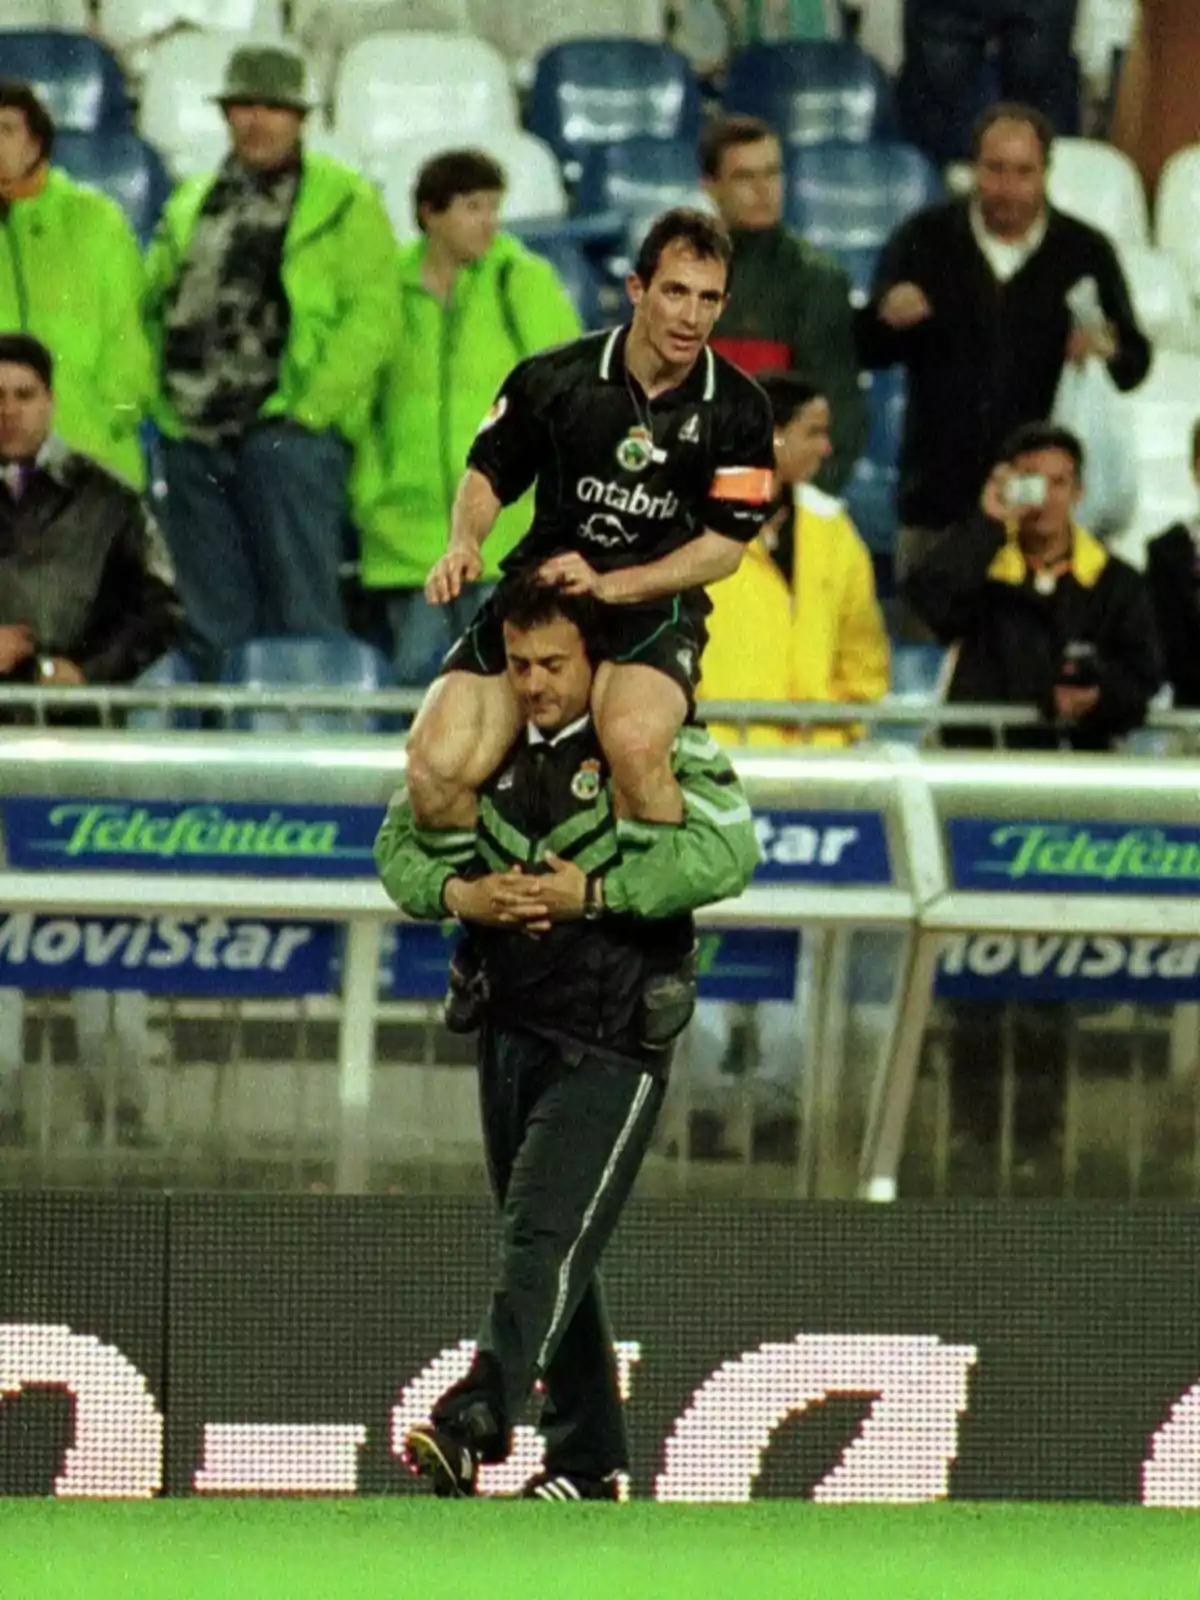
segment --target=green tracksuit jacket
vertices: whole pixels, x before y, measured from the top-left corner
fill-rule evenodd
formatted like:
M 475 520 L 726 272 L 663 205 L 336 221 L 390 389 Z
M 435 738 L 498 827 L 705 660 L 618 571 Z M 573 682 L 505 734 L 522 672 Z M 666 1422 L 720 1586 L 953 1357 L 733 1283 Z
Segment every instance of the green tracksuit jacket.
M 75 182 L 66 173 L 51 165 L 39 193 L 13 201 L 0 225 L 0 317 L 4 331 L 25 331 L 42 341 L 55 356 L 55 432 L 70 446 L 141 489 L 146 473 L 138 434 L 153 388 L 151 355 L 141 323 L 143 268 L 137 241 L 124 214 L 110 198 Z
M 427 246 L 424 239 L 402 246 L 399 255 L 399 324 L 380 375 L 372 431 L 355 464 L 351 482 L 352 515 L 360 533 L 363 583 L 372 588 L 416 588 L 445 550 L 452 504 L 472 440 L 509 371 L 526 356 L 579 335 L 578 316 L 552 264 L 502 233 L 480 259 L 459 271 L 449 303 L 444 306 L 422 283 L 421 270 Z M 527 531 L 532 515 L 532 495 L 503 510 L 483 550 L 485 580 L 497 577 L 500 562 Z
M 396 246 L 391 226 L 378 193 L 368 180 L 332 158 L 304 151 L 300 185 L 284 244 L 282 279 L 290 313 L 289 332 L 282 359 L 278 387 L 263 408 L 264 417 L 287 417 L 316 432 L 335 427 L 351 445 L 359 446 L 370 425 L 376 376 L 392 343 L 397 316 Z M 215 175 L 189 180 L 174 193 L 163 215 L 147 258 L 146 327 L 160 364 L 165 297 L 182 267 L 201 210 L 214 180 Z M 154 417 L 167 437 L 180 438 L 184 432 L 179 418 L 160 393 Z

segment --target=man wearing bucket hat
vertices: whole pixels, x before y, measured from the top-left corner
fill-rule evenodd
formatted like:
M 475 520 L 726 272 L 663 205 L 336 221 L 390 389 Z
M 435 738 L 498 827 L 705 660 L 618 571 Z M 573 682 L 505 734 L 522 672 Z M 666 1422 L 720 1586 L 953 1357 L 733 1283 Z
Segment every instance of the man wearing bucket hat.
M 239 48 L 230 58 L 219 101 L 229 129 L 231 151 L 217 173 L 184 182 L 167 206 L 148 259 L 148 325 L 158 358 L 157 422 L 163 434 L 167 499 L 164 519 L 188 616 L 193 657 L 204 674 L 216 673 L 224 653 L 255 636 L 336 634 L 344 627 L 338 584 L 350 462 L 368 427 L 375 374 L 391 343 L 399 299 L 394 238 L 380 199 L 368 181 L 341 163 L 303 149 L 303 122 L 312 105 L 304 60 L 287 48 L 271 45 Z

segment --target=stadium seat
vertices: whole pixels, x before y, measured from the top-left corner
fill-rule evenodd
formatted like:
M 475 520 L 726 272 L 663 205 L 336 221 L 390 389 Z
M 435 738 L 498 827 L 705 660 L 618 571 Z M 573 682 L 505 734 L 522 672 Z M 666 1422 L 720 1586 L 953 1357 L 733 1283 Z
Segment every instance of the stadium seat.
M 464 35 L 472 32 L 467 0 L 295 0 L 291 12 L 291 28 L 315 65 L 328 98 L 332 99 L 341 62 L 348 48 L 376 34 L 418 31 L 449 35 Z
M 135 680 L 135 687 L 168 688 L 194 685 L 197 681 L 189 661 L 180 650 L 169 652 L 145 669 Z M 199 729 L 203 717 L 197 709 L 157 710 L 148 707 L 130 710 L 126 717 L 126 725 L 131 729 L 148 732 L 153 731 Z
M 227 63 L 233 51 L 247 44 L 268 43 L 278 44 L 279 40 L 237 32 L 216 30 L 172 35 L 154 46 L 148 53 L 142 84 L 140 127 L 141 135 L 158 149 L 174 178 L 181 179 L 214 169 L 228 152 L 228 137 L 223 115 L 212 99 L 222 88 Z M 315 95 L 315 86 L 310 77 L 310 92 Z
M 571 182 L 578 179 L 588 148 L 641 136 L 695 142 L 701 125 L 699 87 L 684 56 L 666 46 L 632 39 L 593 39 L 555 45 L 539 58 L 528 103 L 527 125 L 556 151 Z
M 339 68 L 334 97 L 334 128 L 353 139 L 366 152 L 388 148 L 421 136 L 444 137 L 447 144 L 464 145 L 488 130 L 517 128 L 516 100 L 502 59 L 492 47 L 477 39 L 431 33 L 380 33 L 350 47 Z
M 894 547 L 898 521 L 896 500 L 899 480 L 899 465 L 906 400 L 906 384 L 903 369 L 895 367 L 864 375 L 869 424 L 867 443 L 844 491 L 848 512 L 869 548 L 875 554 L 890 555 Z
M 602 329 L 618 322 L 625 307 L 623 293 L 605 282 L 603 274 L 594 266 L 580 243 L 564 230 L 519 225 L 513 229 L 529 248 L 552 262 L 564 284 L 586 329 Z
M 799 146 L 789 152 L 786 210 L 786 221 L 815 246 L 841 257 L 859 283 L 896 226 L 916 211 L 945 197 L 938 170 L 919 150 L 902 143 L 855 144 L 844 143 Z
M 253 32 L 262 36 L 282 37 L 284 16 L 283 0 L 99 0 L 97 21 L 99 33 L 139 75 L 144 68 L 146 52 L 156 43 L 178 31 L 196 30 Z
M 124 131 L 130 127 L 130 108 L 121 67 L 112 53 L 97 40 L 85 34 L 52 29 L 0 32 L 0 78 L 28 81 L 41 96 L 60 132 Z
M 585 154 L 577 198 L 580 214 L 617 218 L 624 249 L 607 263 L 609 272 L 622 278 L 655 216 L 673 205 L 688 205 L 712 211 L 712 203 L 702 186 L 696 147 L 692 141 L 640 137 L 592 148 Z
M 170 178 L 157 152 L 134 133 L 120 132 L 111 134 L 61 134 L 55 140 L 54 163 L 78 181 L 109 195 L 122 208 L 135 232 L 143 243 L 149 240 L 171 189 Z
M 937 643 L 913 643 L 893 641 L 891 645 L 891 680 L 888 697 L 906 707 L 934 709 L 943 700 L 943 679 L 948 671 L 948 651 Z M 919 744 L 925 741 L 926 731 L 919 723 L 879 723 L 876 729 L 876 738 L 907 744 Z
M 519 130 L 485 130 L 469 142 L 493 157 L 505 171 L 507 182 L 500 215 L 505 226 L 531 220 L 556 220 L 567 216 L 567 201 L 560 170 L 553 152 L 538 138 Z M 446 134 L 408 140 L 387 150 L 365 152 L 368 170 L 381 181 L 387 211 L 399 239 L 415 238 L 419 232 L 411 199 L 418 173 L 426 161 L 448 147 Z
M 1165 164 L 1158 184 L 1155 214 L 1155 241 L 1158 247 L 1173 256 L 1184 269 L 1193 294 L 1200 294 L 1200 144 L 1194 144 L 1174 153 Z
M 51 29 L 86 32 L 91 22 L 89 0 L 4 0 L 0 25 L 4 30 Z
M 1138 14 L 1137 0 L 1080 0 L 1073 49 L 1083 76 L 1092 87 L 1094 93 L 1105 94 L 1111 86 L 1116 61 L 1130 43 Z
M 618 38 L 663 42 L 666 33 L 664 0 L 522 0 L 518 5 L 511 0 L 469 0 L 473 31 L 502 51 L 519 83 L 529 85 L 540 54 L 559 43 L 597 37 Z
M 1130 245 L 1119 248 L 1119 256 L 1139 322 L 1153 344 L 1164 349 L 1195 352 L 1200 345 L 1200 330 L 1183 269 L 1177 260 L 1163 251 L 1143 246 Z
M 852 42 L 837 40 L 808 40 L 769 45 L 753 45 L 735 55 L 730 62 L 724 97 L 725 110 L 761 116 L 774 127 L 785 144 L 813 144 L 835 141 L 865 143 L 891 137 L 895 131 L 893 98 L 890 83 L 879 64 Z
M 1144 246 L 1149 243 L 1148 209 L 1142 179 L 1130 158 L 1116 148 L 1094 139 L 1058 138 L 1052 149 L 1047 193 L 1052 205 L 1093 225 L 1115 242 Z
M 381 651 L 357 638 L 346 635 L 325 637 L 282 637 L 253 640 L 228 654 L 219 680 L 226 685 L 257 689 L 342 689 L 366 692 L 395 687 L 390 663 Z M 354 731 L 368 733 L 384 731 L 390 719 L 366 712 L 310 712 L 293 719 L 284 711 L 239 712 L 232 718 L 234 727 L 262 733 Z

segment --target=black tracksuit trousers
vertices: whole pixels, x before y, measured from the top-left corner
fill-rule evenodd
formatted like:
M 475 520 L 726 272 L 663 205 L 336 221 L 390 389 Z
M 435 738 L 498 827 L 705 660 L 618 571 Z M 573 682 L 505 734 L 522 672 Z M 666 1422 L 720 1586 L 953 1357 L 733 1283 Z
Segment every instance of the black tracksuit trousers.
M 480 1043 L 480 1087 L 483 1129 L 491 1181 L 504 1218 L 498 1278 L 470 1372 L 442 1396 L 432 1412 L 436 1424 L 468 1435 L 484 1462 L 502 1461 L 509 1452 L 512 1428 L 523 1416 L 533 1388 L 540 1379 L 547 1473 L 597 1479 L 630 1464 L 614 1354 L 597 1268 L 644 1157 L 665 1091 L 665 1075 L 571 1051 L 525 1031 L 484 1027 Z

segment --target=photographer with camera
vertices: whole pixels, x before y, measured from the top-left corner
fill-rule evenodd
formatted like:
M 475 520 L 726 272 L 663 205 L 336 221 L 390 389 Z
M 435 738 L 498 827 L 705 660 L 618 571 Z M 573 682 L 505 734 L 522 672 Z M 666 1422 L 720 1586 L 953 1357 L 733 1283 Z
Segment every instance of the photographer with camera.
M 952 703 L 1006 703 L 1039 709 L 1043 725 L 1007 730 L 1002 741 L 1009 748 L 1104 750 L 1141 723 L 1162 676 L 1151 603 L 1141 576 L 1073 520 L 1083 486 L 1084 450 L 1076 435 L 1056 425 L 1032 422 L 1011 436 L 985 486 L 979 512 L 937 545 L 909 576 L 904 589 L 910 604 L 941 641 L 956 646 L 957 656 L 947 698 Z M 987 727 L 946 729 L 943 744 L 986 748 L 997 740 Z

